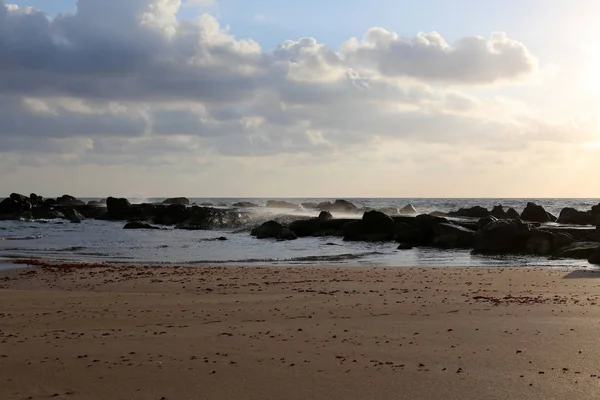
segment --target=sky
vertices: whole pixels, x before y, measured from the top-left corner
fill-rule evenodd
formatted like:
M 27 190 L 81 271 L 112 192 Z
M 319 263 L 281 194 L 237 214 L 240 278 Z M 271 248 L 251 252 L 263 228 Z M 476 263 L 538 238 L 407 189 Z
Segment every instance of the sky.
M 600 4 L 592 0 L 542 0 L 487 2 L 468 0 L 401 1 L 383 0 L 281 2 L 273 0 L 0 0 L 0 187 L 6 192 L 38 193 L 47 197 L 67 193 L 78 196 L 306 197 L 600 197 L 600 181 L 593 176 L 600 168 L 600 24 Z

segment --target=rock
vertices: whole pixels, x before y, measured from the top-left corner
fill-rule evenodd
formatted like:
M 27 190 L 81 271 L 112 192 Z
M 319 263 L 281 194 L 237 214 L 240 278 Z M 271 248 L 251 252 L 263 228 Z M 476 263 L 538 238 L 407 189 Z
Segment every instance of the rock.
M 181 204 L 171 204 L 165 207 L 161 206 L 156 208 L 154 219 L 154 223 L 165 225 L 171 225 L 180 224 L 184 222 L 190 218 L 191 214 L 186 206 Z
M 279 222 L 273 221 L 268 221 L 259 226 L 255 228 L 251 231 L 251 235 L 257 237 L 258 239 L 273 238 L 278 238 L 280 234 L 284 233 L 284 227 Z
M 65 215 L 63 213 L 53 209 L 42 207 L 37 207 L 33 209 L 32 210 L 32 211 L 34 219 L 43 219 L 47 220 L 54 219 L 66 219 Z
M 319 205 L 313 202 L 304 202 L 306 203 L 301 203 L 301 206 L 306 209 L 317 209 Z
M 591 211 L 585 212 L 577 210 L 576 209 L 567 207 L 562 209 L 559 216 L 557 222 L 561 224 L 586 225 L 595 225 L 597 218 L 593 215 Z
M 546 211 L 543 207 L 532 202 L 528 202 L 526 207 L 521 214 L 521 219 L 527 221 L 545 223 L 554 222 L 558 219 Z
M 413 205 L 411 204 L 409 204 L 405 206 L 398 210 L 398 214 L 403 215 L 417 215 L 417 211 Z
M 448 215 L 454 217 L 480 218 L 482 218 L 491 215 L 487 209 L 480 206 L 475 206 L 470 208 L 462 208 L 457 211 L 448 213 Z
M 255 208 L 259 207 L 259 205 L 254 203 L 248 202 L 237 202 L 232 205 L 233 207 L 242 208 Z
M 176 198 L 171 198 L 165 199 L 162 203 L 162 204 L 171 205 L 171 204 L 176 205 L 182 205 L 186 206 L 190 204 L 190 200 L 188 198 L 184 197 L 174 197 Z
M 43 206 L 44 202 L 44 201 L 43 197 L 36 195 L 38 194 L 32 193 L 31 193 L 29 197 L 30 201 L 34 207 L 39 207 Z
M 440 211 L 434 211 L 428 214 L 431 216 L 436 217 L 444 217 L 448 216 L 448 213 Z
M 473 253 L 476 254 L 525 254 L 528 242 L 531 237 L 531 232 L 528 225 L 519 220 L 498 220 L 487 225 L 480 230 L 480 235 L 475 243 Z
M 526 252 L 529 254 L 541 256 L 546 256 L 550 254 L 552 250 L 553 234 L 549 232 L 537 232 L 528 240 L 526 247 Z
M 506 212 L 506 217 L 509 219 L 520 219 L 519 213 L 513 208 L 509 208 Z
M 292 231 L 289 229 L 284 227 L 279 233 L 276 238 L 278 240 L 288 241 L 291 240 L 296 240 L 297 238 L 296 234 Z
M 496 207 L 495 205 L 490 213 L 491 215 L 492 216 L 498 219 L 508 219 L 507 214 L 502 205 L 497 205 Z
M 332 219 L 333 219 L 333 217 L 331 213 L 327 211 L 321 211 L 318 217 L 318 220 L 321 221 L 328 221 Z
M 596 252 L 600 247 L 600 243 L 596 242 L 575 242 L 571 244 L 562 248 L 555 252 L 552 256 L 554 258 L 585 259 L 589 259 L 595 251 Z
M 34 219 L 33 214 L 31 210 L 25 210 L 27 211 L 23 211 L 19 217 L 19 220 L 24 221 L 31 221 Z
M 478 232 L 450 223 L 439 223 L 432 226 L 434 236 L 433 243 L 433 247 L 448 248 L 469 248 L 473 247 L 478 237 Z
M 66 219 L 73 223 L 81 223 L 85 218 L 83 215 L 76 210 L 72 208 L 64 208 L 62 212 L 64 215 Z
M 266 207 L 273 208 L 288 208 L 293 209 L 297 207 L 299 205 L 285 201 L 275 200 L 270 200 L 266 202 Z
M 7 216 L 19 214 L 23 211 L 21 208 L 21 204 L 13 199 L 9 197 L 0 202 L 0 215 Z
M 118 220 L 122 220 L 127 219 L 131 206 L 130 202 L 124 198 L 118 198 L 108 197 L 106 205 L 107 205 L 107 209 L 108 217 L 112 219 Z
M 365 231 L 369 233 L 387 233 L 392 231 L 395 223 L 393 219 L 385 213 L 378 211 L 370 211 L 363 214 L 362 220 Z
M 333 203 L 329 202 L 325 202 L 318 204 L 317 208 L 323 211 L 328 211 L 334 213 L 358 213 L 358 207 L 351 203 L 345 200 L 338 199 Z
M 131 230 L 145 229 L 152 230 L 157 230 L 161 228 L 142 222 L 138 221 L 136 222 L 130 222 L 126 224 L 122 229 Z
M 400 250 L 412 250 L 413 248 L 413 246 L 409 244 L 405 243 L 403 243 L 399 245 L 397 249 Z
M 70 206 L 85 205 L 85 202 L 77 199 L 74 197 L 66 194 L 56 199 L 56 204 L 62 206 Z
M 367 211 L 363 216 L 361 220 L 352 221 L 345 227 L 344 236 L 344 241 L 366 241 L 371 242 L 392 240 L 394 236 L 394 228 L 395 222 L 391 217 L 379 211 Z
M 591 253 L 591 254 L 588 258 L 588 262 L 595 265 L 600 265 L 600 247 L 599 247 Z
M 488 216 L 480 219 L 479 218 L 478 225 L 478 229 L 481 229 L 487 226 L 492 223 L 494 223 L 498 221 L 498 218 L 493 216 Z

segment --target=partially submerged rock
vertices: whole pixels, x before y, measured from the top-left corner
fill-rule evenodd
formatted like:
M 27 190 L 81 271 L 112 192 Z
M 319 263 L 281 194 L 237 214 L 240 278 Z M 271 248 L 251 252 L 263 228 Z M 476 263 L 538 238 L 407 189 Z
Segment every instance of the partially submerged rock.
M 123 228 L 123 229 L 130 230 L 140 230 L 144 229 L 151 230 L 157 230 L 161 228 L 149 224 L 144 222 L 138 222 L 140 221 L 136 222 L 130 222 L 126 224 Z

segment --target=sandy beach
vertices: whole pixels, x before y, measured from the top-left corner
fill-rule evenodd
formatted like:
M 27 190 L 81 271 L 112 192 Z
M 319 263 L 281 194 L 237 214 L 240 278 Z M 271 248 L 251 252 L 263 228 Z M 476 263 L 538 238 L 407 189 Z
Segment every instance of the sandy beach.
M 600 273 L 559 269 L 396 268 L 310 267 L 162 267 L 73 265 L 59 268 L 44 266 L 0 272 L 0 399 L 290 399 L 597 399 L 600 395 L 600 346 L 597 339 L 600 322 Z

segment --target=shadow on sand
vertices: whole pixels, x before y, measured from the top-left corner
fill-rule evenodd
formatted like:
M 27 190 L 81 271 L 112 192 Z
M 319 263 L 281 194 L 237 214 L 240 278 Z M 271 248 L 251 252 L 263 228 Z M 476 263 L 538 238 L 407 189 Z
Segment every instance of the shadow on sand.
M 570 279 L 591 278 L 600 278 L 600 269 L 591 269 L 589 270 L 577 270 L 570 273 L 563 278 L 565 279 Z

